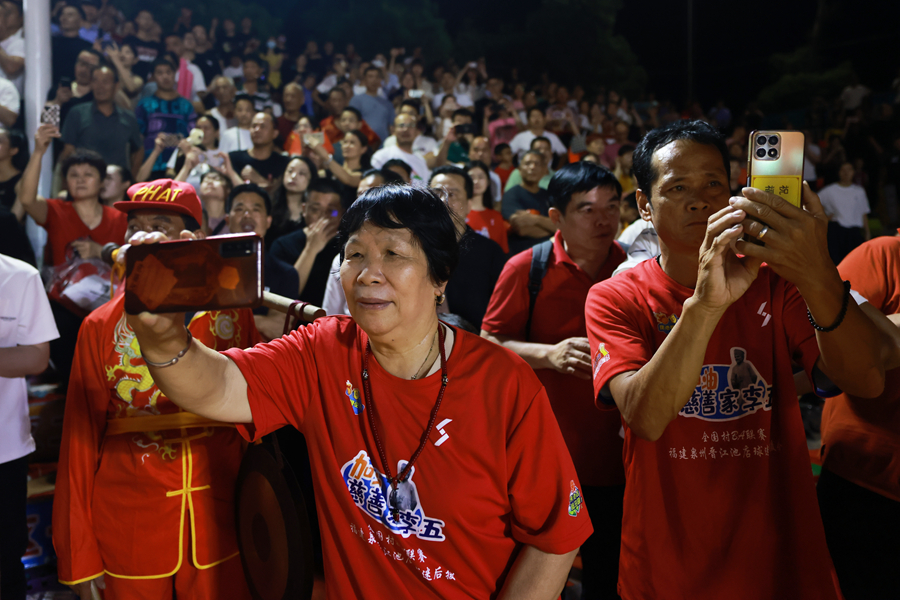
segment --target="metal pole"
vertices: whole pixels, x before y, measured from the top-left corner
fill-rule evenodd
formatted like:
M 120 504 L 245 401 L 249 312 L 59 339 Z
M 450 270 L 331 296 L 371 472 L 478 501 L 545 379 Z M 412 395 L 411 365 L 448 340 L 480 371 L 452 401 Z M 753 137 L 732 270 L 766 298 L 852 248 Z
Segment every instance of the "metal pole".
M 687 34 L 688 38 L 687 49 L 687 99 L 689 106 L 693 99 L 693 12 L 693 0 L 687 0 Z
M 26 135 L 30 149 L 34 150 L 34 134 L 38 127 L 41 113 L 47 93 L 51 85 L 51 45 L 50 22 L 50 0 L 25 0 L 23 7 L 26 63 L 24 78 Z M 28 217 L 26 227 L 28 235 L 40 264 L 46 240 L 46 231 L 37 225 Z M 50 195 L 52 178 L 52 152 L 48 151 L 43 158 L 40 182 L 38 190 L 40 194 L 46 197 Z

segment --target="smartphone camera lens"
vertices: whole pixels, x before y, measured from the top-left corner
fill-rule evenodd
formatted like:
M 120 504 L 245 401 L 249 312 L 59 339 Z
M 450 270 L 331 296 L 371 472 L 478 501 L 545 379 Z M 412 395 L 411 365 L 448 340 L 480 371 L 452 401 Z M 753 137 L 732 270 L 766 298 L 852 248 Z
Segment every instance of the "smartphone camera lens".
M 776 136 L 769 136 L 768 141 L 769 145 L 777 145 L 780 139 Z
M 778 150 L 774 148 L 770 148 L 768 151 L 768 156 L 771 158 L 777 158 L 778 154 Z
M 766 150 L 763 148 L 759 148 L 756 152 L 757 157 L 761 158 L 765 158 L 766 154 Z
M 759 136 L 756 140 L 757 145 L 765 145 L 767 140 L 766 136 Z

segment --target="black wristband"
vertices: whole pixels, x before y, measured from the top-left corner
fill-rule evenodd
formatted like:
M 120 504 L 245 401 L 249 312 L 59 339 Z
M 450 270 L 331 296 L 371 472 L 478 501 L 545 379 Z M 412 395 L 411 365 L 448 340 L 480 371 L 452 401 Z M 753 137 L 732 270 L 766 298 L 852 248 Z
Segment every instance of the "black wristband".
M 810 312 L 807 308 L 807 314 L 810 324 L 818 331 L 827 333 L 833 331 L 841 324 L 845 317 L 849 306 L 851 286 L 850 281 L 843 281 L 844 291 L 841 310 L 834 323 L 828 327 L 823 327 L 817 324 Z

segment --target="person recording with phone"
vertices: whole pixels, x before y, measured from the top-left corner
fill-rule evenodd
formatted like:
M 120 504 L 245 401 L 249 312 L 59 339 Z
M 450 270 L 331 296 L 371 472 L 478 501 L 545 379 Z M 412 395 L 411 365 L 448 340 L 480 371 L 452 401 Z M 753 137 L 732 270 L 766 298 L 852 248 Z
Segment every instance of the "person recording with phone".
M 592 531 L 578 479 L 543 388 L 527 363 L 497 345 L 438 321 L 437 308 L 444 300 L 444 289 L 458 261 L 457 231 L 451 211 L 435 192 L 419 186 L 386 186 L 366 191 L 349 209 L 341 223 L 341 281 L 352 316 L 326 317 L 265 345 L 220 354 L 187 337 L 182 313 L 128 315 L 154 380 L 168 397 L 186 410 L 232 424 L 250 441 L 288 424 L 301 430 L 308 444 L 320 524 L 329 598 L 358 598 L 388 589 L 397 600 L 470 597 L 527 600 L 552 600 L 560 595 L 579 546 Z M 156 243 L 165 237 L 154 233 L 132 237 L 132 244 Z

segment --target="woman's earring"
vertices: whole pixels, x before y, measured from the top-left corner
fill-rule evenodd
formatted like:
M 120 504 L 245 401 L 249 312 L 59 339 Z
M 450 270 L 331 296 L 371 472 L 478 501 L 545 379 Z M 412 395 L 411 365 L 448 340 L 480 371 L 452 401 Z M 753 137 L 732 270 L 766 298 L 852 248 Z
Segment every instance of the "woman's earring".
M 443 293 L 440 295 L 435 297 L 436 303 L 439 306 L 443 304 L 446 298 L 445 294 Z

